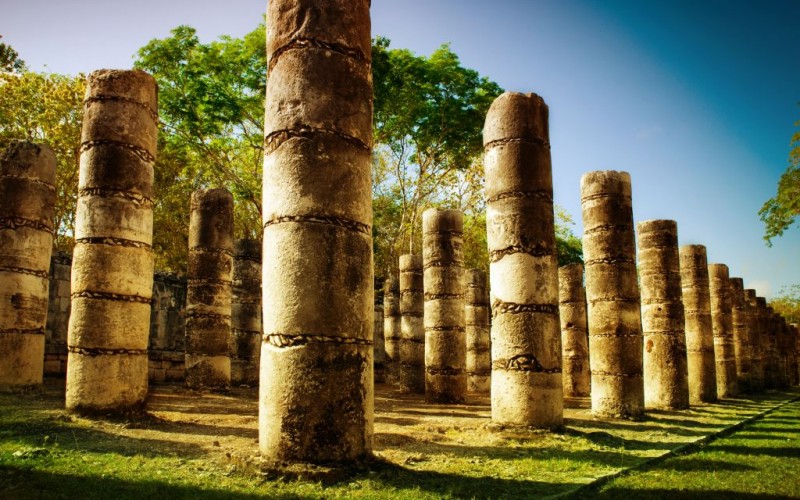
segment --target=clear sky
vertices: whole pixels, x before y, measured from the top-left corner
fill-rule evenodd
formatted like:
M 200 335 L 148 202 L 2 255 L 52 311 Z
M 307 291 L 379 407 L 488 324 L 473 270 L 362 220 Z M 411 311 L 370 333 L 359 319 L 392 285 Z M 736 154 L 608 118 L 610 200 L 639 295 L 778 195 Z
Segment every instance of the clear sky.
M 637 221 L 660 218 L 677 220 L 681 244 L 698 243 L 708 246 L 709 261 L 729 264 L 732 276 L 743 276 L 746 285 L 769 297 L 785 285 L 800 283 L 800 229 L 796 225 L 767 249 L 757 211 L 774 193 L 780 174 L 786 169 L 790 138 L 800 117 L 800 0 L 700 0 L 372 0 L 373 34 L 389 37 L 393 46 L 426 55 L 447 42 L 464 63 L 508 90 L 540 93 L 550 107 L 555 200 L 576 218 L 575 233 L 581 234 L 579 179 L 585 171 L 610 169 L 630 171 L 633 181 L 634 216 Z M 0 32 L 32 69 L 71 74 L 107 67 L 128 68 L 137 49 L 153 38 L 164 38 L 176 25 L 187 24 L 196 28 L 205 42 L 224 34 L 240 36 L 256 27 L 267 3 L 248 0 L 136 0 L 0 0 Z

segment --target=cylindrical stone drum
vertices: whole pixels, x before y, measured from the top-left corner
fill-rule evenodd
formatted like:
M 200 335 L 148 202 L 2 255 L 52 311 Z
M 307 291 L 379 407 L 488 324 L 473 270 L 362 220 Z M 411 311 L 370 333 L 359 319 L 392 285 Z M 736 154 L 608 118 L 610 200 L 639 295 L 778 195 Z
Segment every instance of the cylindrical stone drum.
M 384 311 L 382 304 L 375 303 L 374 308 L 373 330 L 374 334 L 373 354 L 374 358 L 373 366 L 374 380 L 375 383 L 384 383 L 386 380 L 386 359 L 385 344 L 383 335 Z
M 53 215 L 56 197 L 56 157 L 48 146 L 26 142 L 12 142 L 0 157 L 0 252 L 0 390 L 15 390 L 42 384 L 44 367 L 45 331 L 48 306 L 48 274 L 52 249 L 53 231 Z
M 759 335 L 757 340 L 759 344 L 758 350 L 761 355 L 761 363 L 763 370 L 763 382 L 765 390 L 775 388 L 774 379 L 774 375 L 772 355 L 770 347 L 771 339 L 770 340 L 771 330 L 768 318 L 767 305 L 766 298 L 757 296 L 756 298 L 757 308 L 757 315 Z
M 761 348 L 761 326 L 759 318 L 759 307 L 756 295 L 756 290 L 752 289 L 744 289 L 744 297 L 746 305 L 748 336 L 750 347 L 751 375 L 751 388 L 753 392 L 761 392 L 764 388 L 764 378 L 763 355 Z
M 236 385 L 257 386 L 259 381 L 259 368 L 262 324 L 261 307 L 261 261 L 262 243 L 260 239 L 239 239 L 234 242 L 231 311 L 230 359 L 231 367 L 231 383 Z
M 637 279 L 630 176 L 627 172 L 597 171 L 584 174 L 581 180 L 581 198 L 584 228 L 583 245 L 588 311 L 590 357 L 592 383 L 591 392 L 593 414 L 599 417 L 626 418 L 639 418 L 644 412 L 643 371 L 643 341 L 641 325 L 640 294 Z
M 466 275 L 465 320 L 467 349 L 466 354 L 466 369 L 468 376 L 468 391 L 478 393 L 489 393 L 491 376 L 490 331 L 490 314 L 487 276 L 485 272 L 477 269 L 468 269 Z
M 677 225 L 674 220 L 651 220 L 642 222 L 637 225 L 639 248 L 639 273 L 642 307 L 642 324 L 644 343 L 643 359 L 645 404 L 646 408 L 678 410 L 689 408 L 689 398 L 684 308 L 682 297 Z
M 424 308 L 423 259 L 417 255 L 406 254 L 399 257 L 399 276 L 400 342 L 398 383 L 401 391 L 410 393 L 425 394 L 425 331 L 423 319 Z
M 266 459 L 324 462 L 360 459 L 371 454 L 373 429 L 373 303 L 371 169 L 372 133 L 372 92 L 369 0 L 269 0 L 267 14 L 267 72 L 263 205 L 264 239 L 263 268 L 264 340 L 262 348 L 259 406 L 259 448 Z
M 505 93 L 494 100 L 487 115 L 484 129 L 487 241 L 489 249 L 492 302 L 491 350 L 492 366 L 491 386 L 492 418 L 495 422 L 526 426 L 550 427 L 562 425 L 563 415 L 562 358 L 558 298 L 558 267 L 555 242 L 552 190 L 552 172 L 549 138 L 548 108 L 543 99 L 535 94 Z
M 423 214 L 424 319 L 425 337 L 425 396 L 431 402 L 452 403 L 464 402 L 467 394 L 464 273 L 463 262 L 463 215 L 459 210 L 428 209 Z
M 736 277 L 731 277 L 730 282 L 732 316 L 732 330 L 734 346 L 737 381 L 740 392 L 752 393 L 751 374 L 751 348 L 749 338 L 747 311 L 747 305 L 745 301 L 743 279 Z
M 69 322 L 66 403 L 68 409 L 84 413 L 137 411 L 143 407 L 148 389 L 148 349 L 154 262 L 151 248 L 153 229 L 153 171 L 157 142 L 157 87 L 154 79 L 143 71 L 99 70 L 88 75 L 83 121 L 71 285 L 71 314 Z
M 728 268 L 726 264 L 709 264 L 709 287 L 716 370 L 717 392 L 718 397 L 730 397 L 738 395 L 738 391 L 731 311 L 730 282 Z
M 565 398 L 581 398 L 590 396 L 591 380 L 589 357 L 588 334 L 586 311 L 586 297 L 584 285 L 584 268 L 582 264 L 576 263 L 563 266 L 559 268 L 559 302 L 563 358 L 563 382 Z
M 383 331 L 386 356 L 386 381 L 392 384 L 398 383 L 400 353 L 401 327 L 399 281 L 394 277 L 391 276 L 384 281 L 384 299 L 383 306 L 384 316 Z
M 681 275 L 682 293 L 684 305 L 690 403 L 695 404 L 713 402 L 717 400 L 716 375 L 713 333 L 710 304 L 709 280 L 706 248 L 702 245 L 686 245 L 679 248 Z

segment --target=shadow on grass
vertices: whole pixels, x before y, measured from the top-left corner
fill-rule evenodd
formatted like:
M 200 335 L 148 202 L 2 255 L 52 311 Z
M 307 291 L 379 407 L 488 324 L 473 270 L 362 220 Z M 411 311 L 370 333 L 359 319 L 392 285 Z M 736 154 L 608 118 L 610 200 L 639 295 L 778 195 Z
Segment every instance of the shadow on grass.
M 646 468 L 642 470 L 670 470 L 680 472 L 704 472 L 725 471 L 740 472 L 756 470 L 758 468 L 748 465 L 728 462 L 717 460 L 706 459 L 698 457 L 680 457 L 673 460 L 665 461 L 652 468 Z
M 755 493 L 744 493 L 735 491 L 723 490 L 693 490 L 689 489 L 683 490 L 640 488 L 638 487 L 634 488 L 618 487 L 614 486 L 598 493 L 585 494 L 573 498 L 596 498 L 609 499 L 634 498 L 637 500 L 658 499 L 681 500 L 694 500 L 700 498 L 704 500 L 738 500 L 769 499 L 786 499 L 786 496 L 778 495 Z
M 780 458 L 800 458 L 800 447 L 754 447 L 726 445 L 721 445 L 713 444 L 707 449 L 714 452 L 722 452 L 741 455 L 749 457 L 764 456 L 770 456 Z

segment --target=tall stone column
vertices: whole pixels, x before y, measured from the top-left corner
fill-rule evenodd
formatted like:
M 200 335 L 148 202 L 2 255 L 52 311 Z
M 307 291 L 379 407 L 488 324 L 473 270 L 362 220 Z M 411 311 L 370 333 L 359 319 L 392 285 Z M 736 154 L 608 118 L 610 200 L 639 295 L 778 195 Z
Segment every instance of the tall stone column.
M 468 392 L 490 393 L 491 370 L 489 300 L 487 286 L 487 277 L 485 272 L 477 269 L 469 269 L 466 273 L 466 302 L 465 316 L 467 351 L 466 358 L 466 368 L 468 376 Z
M 762 348 L 764 353 L 765 369 L 765 381 L 767 388 L 779 388 L 779 372 L 777 351 L 776 344 L 776 326 L 774 318 L 774 311 L 771 307 L 767 305 L 766 299 L 759 297 L 759 304 L 762 309 L 762 312 L 764 325 L 762 341 Z
M 397 384 L 398 380 L 400 357 L 401 326 L 400 307 L 399 281 L 391 276 L 384 281 L 384 297 L 383 302 L 384 320 L 383 329 L 386 357 L 386 381 L 393 384 Z
M 259 381 L 259 370 L 262 326 L 261 303 L 261 278 L 262 272 L 261 261 L 262 243 L 260 239 L 239 239 L 234 241 L 231 311 L 230 359 L 231 367 L 231 383 L 237 385 L 242 384 L 255 387 Z
M 682 292 L 684 306 L 690 404 L 710 403 L 717 400 L 716 372 L 713 330 L 711 315 L 711 303 L 706 248 L 702 245 L 686 245 L 679 248 Z
M 757 315 L 759 327 L 759 336 L 758 340 L 761 357 L 761 362 L 763 370 L 764 389 L 770 389 L 775 388 L 774 377 L 774 367 L 770 349 L 771 339 L 771 331 L 767 309 L 767 303 L 765 298 L 756 296 L 757 308 Z
M 68 332 L 68 357 L 66 391 L 66 408 L 80 412 L 124 412 L 140 410 L 143 406 L 148 392 L 148 349 L 154 262 L 151 248 L 153 229 L 153 171 L 157 142 L 157 87 L 154 78 L 141 71 L 99 70 L 88 75 L 83 120 L 71 286 L 72 300 Z
M 585 266 L 588 309 L 590 360 L 592 379 L 591 397 L 593 414 L 600 417 L 635 418 L 642 416 L 644 409 L 643 365 L 643 339 L 641 326 L 640 293 L 637 281 L 630 175 L 626 172 L 600 171 L 584 174 L 581 180 L 582 209 L 584 225 L 583 248 Z
M 583 283 L 584 277 L 584 265 L 575 263 L 559 267 L 559 302 L 563 357 L 563 386 L 565 398 L 577 398 L 590 396 L 591 380 L 589 357 L 588 334 L 586 311 L 586 295 Z
M 790 328 L 794 341 L 792 358 L 793 374 L 793 385 L 800 385 L 800 331 L 797 323 L 791 323 Z
M 495 99 L 487 114 L 483 136 L 485 152 L 485 189 L 487 200 L 487 240 L 489 249 L 493 320 L 491 329 L 492 357 L 491 395 L 493 420 L 500 423 L 529 426 L 548 427 L 561 425 L 563 416 L 562 352 L 558 302 L 558 267 L 555 243 L 552 194 L 552 170 L 549 139 L 548 107 L 539 95 L 507 92 Z
M 405 392 L 424 394 L 425 390 L 425 332 L 423 315 L 424 311 L 424 298 L 423 267 L 422 258 L 417 255 L 406 254 L 399 257 L 400 330 L 400 345 L 398 382 L 401 390 Z
M 639 272 L 642 307 L 642 324 L 644 340 L 644 384 L 645 404 L 647 408 L 678 410 L 689 408 L 689 397 L 684 307 L 682 297 L 679 251 L 678 246 L 677 223 L 672 220 L 651 220 L 642 222 L 637 225 L 639 248 Z
M 264 338 L 261 361 L 259 440 L 261 455 L 269 459 L 323 462 L 359 459 L 371 455 L 373 430 L 373 304 L 371 170 L 372 111 L 371 50 L 369 0 L 269 0 L 267 14 L 267 77 L 263 201 L 264 239 L 263 266 L 264 298 Z
M 384 313 L 383 305 L 376 302 L 374 306 L 373 333 L 374 332 L 373 354 L 374 358 L 373 367 L 374 383 L 384 383 L 386 380 L 386 357 L 385 344 L 383 335 Z
M 764 377 L 763 354 L 761 347 L 761 328 L 758 301 L 757 303 L 756 292 L 754 289 L 744 289 L 744 298 L 746 305 L 748 339 L 750 347 L 751 377 L 750 376 L 751 390 L 754 392 L 761 392 L 764 388 Z
M 738 395 L 738 390 L 731 310 L 730 283 L 727 266 L 723 264 L 709 264 L 709 286 L 716 369 L 717 391 L 718 397 L 732 397 Z
M 423 214 L 424 317 L 425 337 L 425 393 L 429 401 L 447 403 L 459 403 L 465 401 L 467 389 L 465 321 L 465 295 L 462 240 L 463 236 L 463 214 L 456 210 L 427 209 Z
M 734 347 L 737 382 L 740 392 L 752 393 L 751 378 L 751 356 L 752 352 L 749 339 L 747 309 L 744 293 L 743 278 L 733 277 L 730 279 L 732 330 Z
M 53 231 L 53 215 L 56 197 L 56 157 L 48 146 L 27 142 L 12 142 L 0 157 L 0 252 L 0 390 L 14 390 L 42 384 L 44 370 L 45 332 L 48 307 L 48 274 L 52 249 Z

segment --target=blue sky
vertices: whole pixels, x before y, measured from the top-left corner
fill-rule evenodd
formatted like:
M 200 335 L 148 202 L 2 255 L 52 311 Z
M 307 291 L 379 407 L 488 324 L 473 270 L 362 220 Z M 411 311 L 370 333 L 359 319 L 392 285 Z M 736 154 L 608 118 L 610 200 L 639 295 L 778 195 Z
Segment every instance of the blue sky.
M 576 218 L 575 233 L 581 234 L 579 179 L 585 171 L 606 169 L 627 170 L 632 174 L 635 220 L 676 219 L 681 244 L 698 243 L 708 246 L 709 261 L 729 264 L 732 275 L 744 277 L 745 285 L 768 297 L 800 279 L 800 229 L 796 225 L 768 249 L 762 240 L 763 228 L 756 211 L 774 193 L 779 176 L 786 169 L 789 141 L 800 115 L 800 29 L 800 2 L 793 0 L 756 2 L 740 0 L 665 1 L 601 0 L 372 0 L 373 34 L 389 37 L 393 45 L 427 55 L 446 42 L 465 64 L 510 90 L 536 92 L 550 105 L 555 200 Z M 0 33 L 34 69 L 71 74 L 107 67 L 130 67 L 134 52 L 151 38 L 164 37 L 179 23 L 194 26 L 206 42 L 224 34 L 239 36 L 254 28 L 266 7 L 263 1 L 172 0 L 125 2 L 90 0 L 0 0 Z

